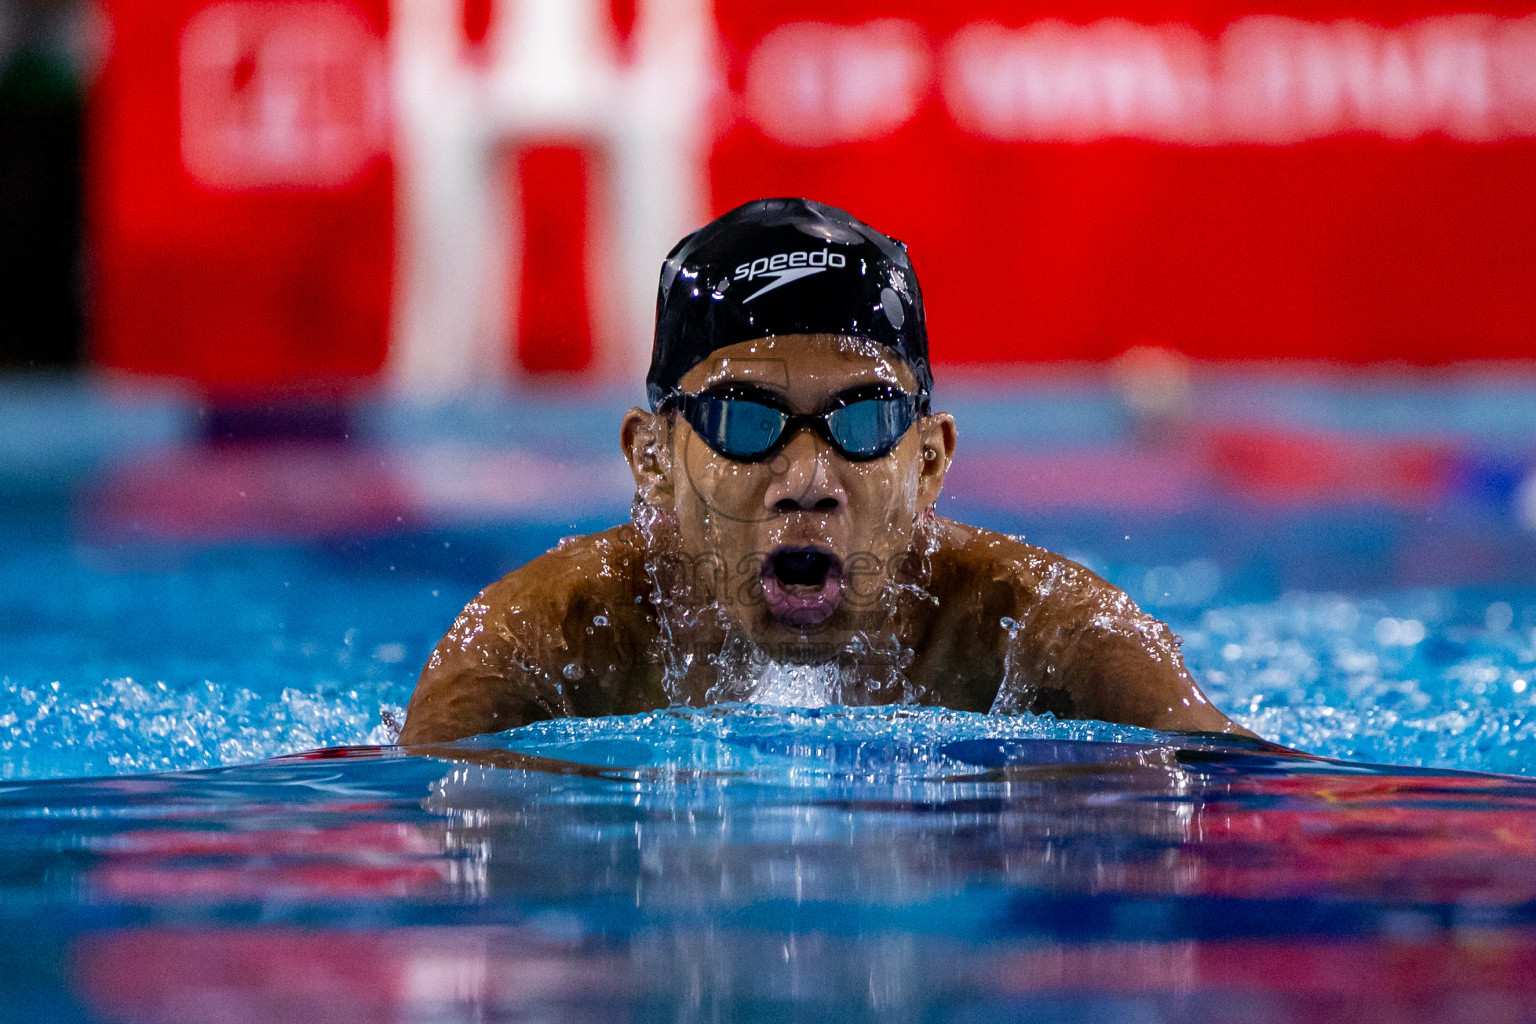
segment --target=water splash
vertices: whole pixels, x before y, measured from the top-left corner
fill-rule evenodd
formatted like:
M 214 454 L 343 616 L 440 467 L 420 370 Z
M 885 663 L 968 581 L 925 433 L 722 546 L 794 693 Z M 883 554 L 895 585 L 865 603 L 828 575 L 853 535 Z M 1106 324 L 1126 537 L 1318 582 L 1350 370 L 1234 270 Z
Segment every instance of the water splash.
M 1027 558 L 1020 568 L 1035 576 L 1034 592 L 1039 600 L 1053 599 L 1051 619 L 1058 622 L 1087 623 L 1086 629 L 1032 629 L 1031 613 L 1038 604 L 1025 608 L 1018 618 L 1004 616 L 999 623 L 1006 633 L 1002 680 L 990 711 L 995 714 L 1027 713 L 1042 684 L 1068 656 L 1066 647 L 1084 642 L 1085 632 L 1128 640 L 1155 661 L 1182 669 L 1181 640 L 1165 623 L 1142 611 L 1124 591 L 1106 586 L 1081 565 L 1042 553 Z
M 753 703 L 783 707 L 814 708 L 835 703 L 834 694 L 840 689 L 835 666 L 821 665 L 788 665 L 770 661 L 764 668 L 752 692 Z
M 1530 623 L 1536 604 L 1506 613 L 1507 601 L 1495 601 L 1486 608 L 1452 591 L 1419 591 L 1366 599 L 1333 594 L 1287 594 L 1274 601 L 1208 609 L 1182 630 L 1192 670 L 1215 703 L 1248 728 L 1277 741 L 1331 757 L 1521 773 L 1536 772 L 1529 753 L 1536 734 L 1536 635 L 1527 628 L 1509 628 L 1517 620 Z
M 343 745 L 393 743 L 398 731 L 390 722 L 403 719 L 402 688 L 392 683 L 357 683 L 345 689 L 323 685 L 307 689 L 288 687 L 275 694 L 263 694 L 246 687 L 204 681 L 187 687 L 120 677 L 86 688 L 0 678 L 0 767 L 0 778 L 9 779 L 194 769 L 249 762 L 296 751 Z
M 878 594 L 861 627 L 835 650 L 820 650 L 813 640 L 805 644 L 805 660 L 787 661 L 758 645 L 733 618 L 719 598 L 714 577 L 698 573 L 698 562 L 675 554 L 681 547 L 674 515 L 637 497 L 630 518 L 642 545 L 649 600 L 657 615 L 658 633 L 653 653 L 662 670 L 662 689 L 671 704 L 679 706 L 748 701 L 789 706 L 816 706 L 838 704 L 917 703 L 925 692 L 905 674 L 916 655 L 903 629 L 911 605 L 937 601 L 926 588 L 933 556 L 940 546 L 937 518 L 930 507 L 914 523 L 912 548 L 905 572 Z
M 739 771 L 749 764 L 793 780 L 814 773 L 839 777 L 933 780 L 950 773 L 975 773 L 976 764 L 955 758 L 956 744 L 986 740 L 1033 740 L 1123 744 L 1157 748 L 1179 744 L 1178 734 L 1092 721 L 1062 721 L 1051 715 L 993 716 L 934 707 L 905 706 L 796 708 L 729 704 L 700 708 L 675 708 L 636 715 L 538 722 L 499 735 L 489 743 L 505 749 L 606 767 L 645 766 L 663 774 L 666 767 L 723 772 Z M 473 748 L 488 741 L 474 738 L 459 745 Z

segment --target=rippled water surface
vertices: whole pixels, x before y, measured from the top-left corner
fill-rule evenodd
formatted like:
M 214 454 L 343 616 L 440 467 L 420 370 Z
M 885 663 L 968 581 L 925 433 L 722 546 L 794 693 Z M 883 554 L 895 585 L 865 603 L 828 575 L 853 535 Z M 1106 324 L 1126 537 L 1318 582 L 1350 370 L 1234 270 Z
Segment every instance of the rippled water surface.
M 211 767 L 324 746 L 389 742 L 381 714 L 402 709 L 429 648 L 478 588 L 568 535 L 622 519 L 629 489 L 611 437 L 621 403 L 493 404 L 425 414 L 384 407 L 358 410 L 349 440 L 218 443 L 198 434 L 209 413 L 176 398 L 124 395 L 55 384 L 0 387 L 0 404 L 11 427 L 0 456 L 0 778 L 31 778 Z M 1222 708 L 1265 737 L 1332 757 L 1521 773 L 1536 772 L 1531 701 L 1536 700 L 1536 542 L 1529 438 L 1536 435 L 1536 391 L 1512 384 L 1303 386 L 1225 381 L 1199 403 L 1210 419 L 1149 440 L 1103 388 L 1076 385 L 945 403 L 958 414 L 963 442 L 942 510 L 1065 552 L 1119 584 L 1183 635 L 1189 666 Z
M 372 747 L 192 773 L 14 784 L 0 793 L 0 912 L 6 1005 L 21 1016 L 110 1021 L 353 1019 L 508 1020 L 1522 1020 L 1536 995 L 1536 783 L 1510 778 L 1363 766 L 1274 754 L 1259 747 L 1087 724 L 896 709 L 785 712 L 727 707 L 542 725 L 407 755 Z
M 623 517 L 629 494 L 610 439 L 622 402 L 498 402 L 438 412 L 358 407 L 345 437 L 232 440 L 191 402 L 45 382 L 0 388 L 0 850 L 0 1019 L 168 1022 L 315 1020 L 888 1021 L 1514 1021 L 1536 1019 L 1536 789 L 1531 700 L 1536 679 L 1536 487 L 1531 482 L 1536 390 L 1519 384 L 1229 382 L 1197 394 L 1198 421 L 1146 424 L 1091 381 L 955 402 L 963 444 L 942 511 L 1058 549 L 1116 582 L 1182 634 L 1189 665 L 1217 703 L 1264 737 L 1323 756 L 1090 723 L 894 708 L 787 712 L 737 706 L 548 724 L 409 753 L 385 745 L 428 650 L 477 588 L 558 541 Z
M 477 584 L 451 561 L 454 550 L 471 549 L 482 581 L 532 548 L 513 537 L 457 535 L 284 548 L 228 545 L 193 551 L 152 552 L 152 564 L 82 565 L 80 550 L 63 544 L 0 551 L 0 569 L 13 583 L 0 593 L 6 625 L 0 637 L 0 774 L 12 778 L 209 767 L 324 746 L 390 742 L 379 712 L 404 708 L 422 660 Z M 1219 706 L 1265 737 L 1328 756 L 1521 773 L 1536 772 L 1536 648 L 1536 605 L 1522 587 L 1494 592 L 1389 588 L 1370 594 L 1285 592 L 1263 600 L 1213 597 L 1209 607 L 1157 607 L 1181 635 L 1189 665 Z M 1133 566 L 1117 575 L 1135 591 L 1148 575 L 1178 571 Z

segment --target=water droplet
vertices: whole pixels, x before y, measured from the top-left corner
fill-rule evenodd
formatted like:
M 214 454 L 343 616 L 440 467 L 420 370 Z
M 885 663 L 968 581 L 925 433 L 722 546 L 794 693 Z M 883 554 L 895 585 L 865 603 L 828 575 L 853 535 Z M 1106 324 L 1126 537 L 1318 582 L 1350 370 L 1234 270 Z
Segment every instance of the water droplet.
M 566 664 L 562 671 L 562 675 L 568 680 L 578 680 L 584 675 L 584 671 L 581 665 L 575 662 Z

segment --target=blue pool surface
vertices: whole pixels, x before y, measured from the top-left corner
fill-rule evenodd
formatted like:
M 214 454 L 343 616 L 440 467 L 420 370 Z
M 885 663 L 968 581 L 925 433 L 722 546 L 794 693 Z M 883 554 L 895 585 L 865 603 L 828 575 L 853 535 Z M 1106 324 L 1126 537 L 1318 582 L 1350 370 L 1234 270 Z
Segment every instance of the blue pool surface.
M 185 397 L 113 385 L 25 379 L 0 387 L 0 527 L 9 542 L 0 547 L 0 780 L 211 767 L 324 746 L 389 742 L 379 711 L 402 709 L 429 649 L 476 590 L 569 534 L 596 529 L 626 517 L 630 490 L 614 437 L 618 415 L 634 396 L 500 398 L 432 410 L 380 403 L 359 406 L 345 442 L 207 443 L 207 409 Z M 961 446 L 941 510 L 1069 554 L 1122 586 L 1181 633 L 1189 666 L 1219 705 L 1266 738 L 1329 756 L 1401 764 L 1536 774 L 1536 529 L 1536 379 L 1325 378 L 1300 381 L 1231 375 L 1197 384 L 1192 422 L 1171 429 L 1136 418 L 1106 380 L 1069 378 L 1008 390 L 939 392 L 959 419 Z M 1274 455 L 1302 448 L 1294 466 Z
M 1283 757 L 1251 746 L 1088 724 L 884 708 L 826 712 L 725 708 L 541 725 L 406 756 L 393 748 L 353 748 L 199 772 L 16 784 L 1 791 L 3 1006 L 16 1020 L 179 1021 L 375 1020 L 1412 1021 L 1529 1019 L 1536 990 L 1536 784 L 1524 779 Z
M 340 433 L 220 437 L 217 413 L 186 396 L 122 383 L 18 378 L 0 384 L 0 880 L 0 1019 L 131 1021 L 284 1020 L 1525 1020 L 1536 1016 L 1536 666 L 1536 380 L 1515 377 L 1200 376 L 1178 415 L 1136 413 L 1109 377 L 1068 376 L 939 394 L 960 420 L 961 452 L 941 510 L 1061 550 L 1118 583 L 1182 634 L 1190 668 L 1218 704 L 1265 738 L 1315 754 L 1104 725 L 895 708 L 795 712 L 736 706 L 548 724 L 409 754 L 388 745 L 426 652 L 478 588 L 559 540 L 623 518 L 630 497 L 612 434 L 630 395 L 493 397 L 435 410 L 368 401 L 345 410 Z

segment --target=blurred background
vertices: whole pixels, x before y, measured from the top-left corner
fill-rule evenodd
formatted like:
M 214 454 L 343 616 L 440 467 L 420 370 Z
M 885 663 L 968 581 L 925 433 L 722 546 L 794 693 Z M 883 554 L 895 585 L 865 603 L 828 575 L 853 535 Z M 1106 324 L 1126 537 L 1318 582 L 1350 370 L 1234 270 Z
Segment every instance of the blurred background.
M 1536 374 L 1536 3 L 1495 0 L 1221 0 L 1086 4 L 911 0 L 0 0 L 0 527 L 0 656 L 2 773 L 14 776 L 202 765 L 334 742 L 387 741 L 378 711 L 403 704 L 431 645 L 474 591 L 558 539 L 625 516 L 631 487 L 615 446 L 618 413 L 641 399 L 660 260 L 677 239 L 715 214 L 762 195 L 804 195 L 843 207 L 908 243 L 927 298 L 939 404 L 960 416 L 961 449 L 943 510 L 1062 550 L 1117 582 L 1183 632 L 1191 664 L 1224 705 L 1266 736 L 1348 757 L 1520 768 L 1520 742 L 1536 735 L 1527 682 L 1536 666 Z
M 0 17 L 0 107 L 4 124 L 5 360 L 12 365 L 89 365 L 180 379 L 216 395 L 388 388 L 437 395 L 557 373 L 581 382 L 630 379 L 647 354 L 657 264 L 674 240 L 710 216 L 760 195 L 802 194 L 843 206 L 910 243 L 928 294 L 936 357 L 948 367 L 1000 368 L 1113 358 L 1132 348 L 1163 349 L 1203 360 L 1297 360 L 1430 366 L 1531 356 L 1535 319 L 1536 19 L 1520 4 L 1447 2 L 1038 4 L 893 0 L 760 4 L 717 0 L 4 0 Z

